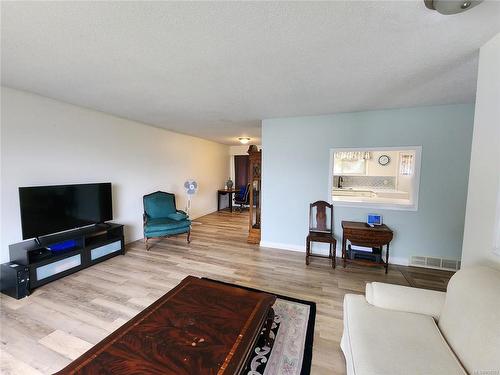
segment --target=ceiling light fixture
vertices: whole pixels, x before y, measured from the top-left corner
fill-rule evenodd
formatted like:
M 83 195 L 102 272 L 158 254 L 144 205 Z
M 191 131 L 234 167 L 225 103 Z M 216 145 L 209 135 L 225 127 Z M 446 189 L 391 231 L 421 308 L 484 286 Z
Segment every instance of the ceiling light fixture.
M 250 142 L 251 138 L 247 137 L 239 137 L 238 139 L 240 143 L 244 144 L 248 144 Z
M 424 0 L 425 5 L 428 9 L 435 10 L 440 13 L 445 15 L 449 15 L 463 12 L 474 7 L 482 2 L 484 0 Z

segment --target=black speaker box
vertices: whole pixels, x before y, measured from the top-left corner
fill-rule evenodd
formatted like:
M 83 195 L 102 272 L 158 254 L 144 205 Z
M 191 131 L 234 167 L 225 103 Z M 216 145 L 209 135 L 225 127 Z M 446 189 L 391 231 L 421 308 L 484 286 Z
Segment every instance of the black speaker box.
M 1 292 L 14 298 L 19 299 L 26 297 L 29 293 L 29 266 L 21 265 L 11 262 L 8 263 L 1 264 L 0 269 L 0 288 Z

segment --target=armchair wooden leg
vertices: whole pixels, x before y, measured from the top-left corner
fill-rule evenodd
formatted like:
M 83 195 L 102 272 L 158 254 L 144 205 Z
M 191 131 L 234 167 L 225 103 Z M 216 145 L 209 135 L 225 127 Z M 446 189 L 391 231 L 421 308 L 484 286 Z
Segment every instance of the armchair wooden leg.
M 148 240 L 148 238 L 146 237 L 144 237 L 145 246 L 147 251 L 149 251 Z
M 189 230 L 187 234 L 187 243 L 189 244 L 191 241 L 191 237 L 190 239 L 191 234 L 191 230 Z

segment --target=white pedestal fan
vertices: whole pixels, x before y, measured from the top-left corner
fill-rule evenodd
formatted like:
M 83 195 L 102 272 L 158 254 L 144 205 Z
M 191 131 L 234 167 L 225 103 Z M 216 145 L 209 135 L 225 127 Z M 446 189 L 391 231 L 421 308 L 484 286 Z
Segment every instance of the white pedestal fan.
M 186 204 L 186 212 L 189 217 L 189 215 L 191 207 L 191 202 L 192 198 L 196 193 L 198 189 L 198 184 L 195 180 L 191 179 L 187 179 L 189 180 L 185 181 L 184 186 L 186 193 L 187 197 Z M 192 222 L 192 224 L 200 224 L 202 223 L 198 223 Z

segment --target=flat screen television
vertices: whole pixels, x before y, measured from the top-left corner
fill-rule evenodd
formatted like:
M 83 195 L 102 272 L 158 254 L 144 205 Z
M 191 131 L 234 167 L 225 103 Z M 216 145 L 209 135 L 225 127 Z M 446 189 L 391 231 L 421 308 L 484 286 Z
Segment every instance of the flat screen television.
M 20 187 L 19 191 L 22 229 L 23 239 L 35 238 L 54 233 L 94 224 L 106 222 L 113 219 L 112 210 L 112 202 L 111 183 L 94 183 L 92 184 L 84 184 L 30 187 Z

